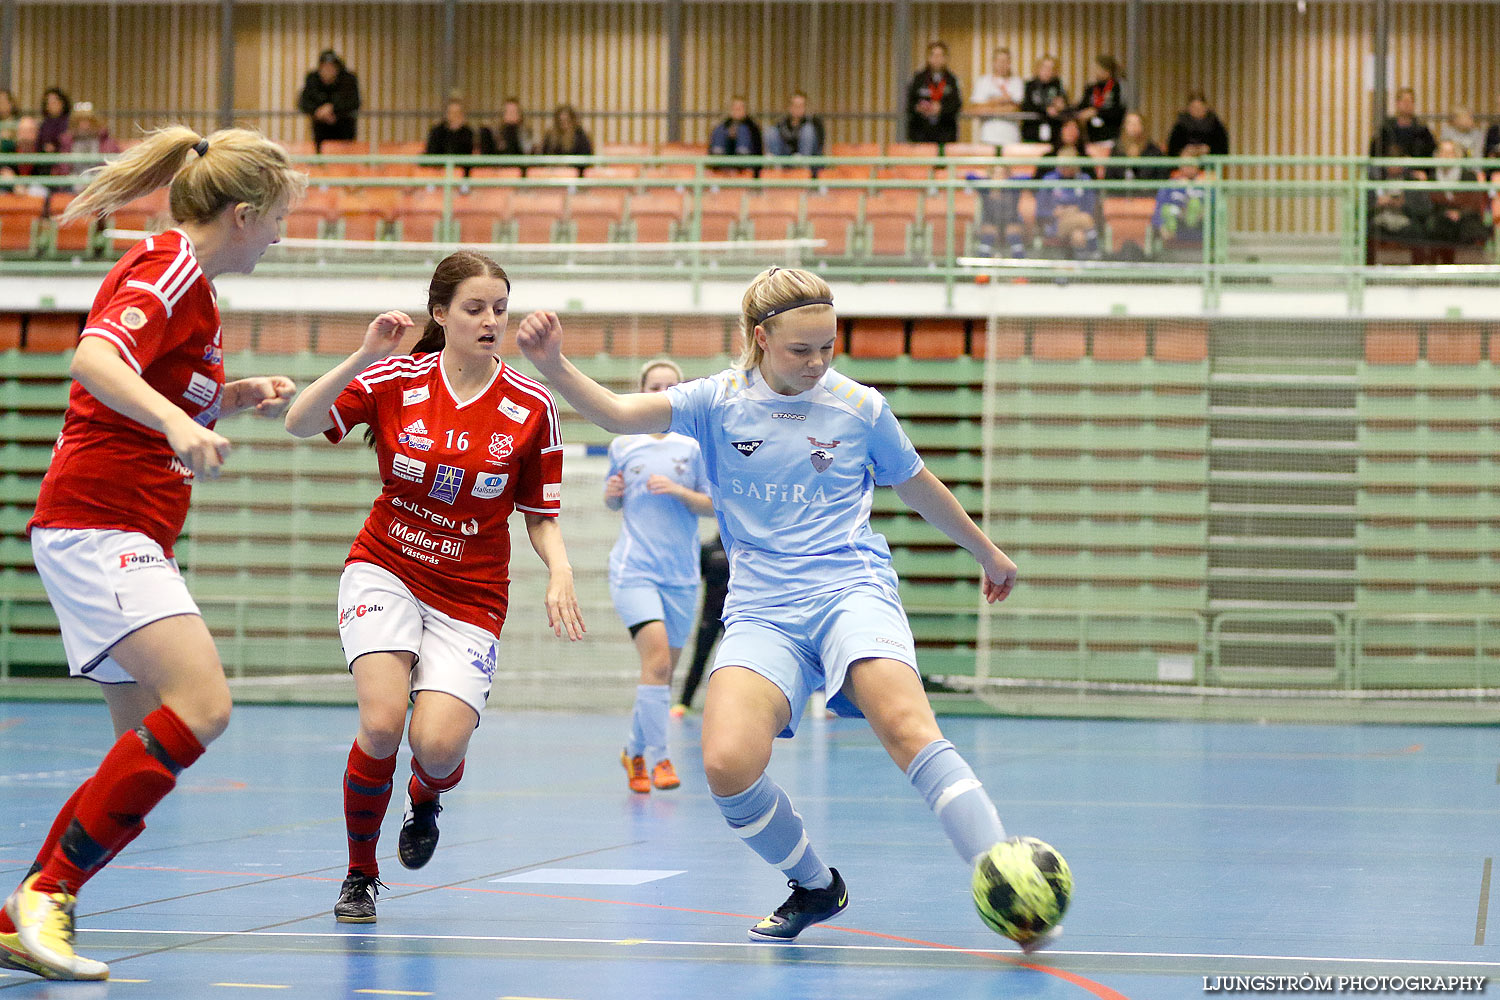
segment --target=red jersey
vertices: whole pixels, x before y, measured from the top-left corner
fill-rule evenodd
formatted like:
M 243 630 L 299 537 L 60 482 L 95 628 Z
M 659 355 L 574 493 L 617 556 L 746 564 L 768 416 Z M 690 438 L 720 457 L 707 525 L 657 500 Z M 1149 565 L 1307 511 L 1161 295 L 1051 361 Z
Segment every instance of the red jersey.
M 130 249 L 109 273 L 95 297 L 82 336 L 105 338 L 149 385 L 205 427 L 212 428 L 220 412 L 224 382 L 220 320 L 212 287 L 201 271 L 190 239 L 177 229 L 147 238 Z M 74 381 L 64 421 L 29 527 L 122 529 L 142 532 L 161 545 L 168 557 L 182 529 L 190 503 L 190 470 L 174 455 L 165 436 L 105 406 Z
M 546 387 L 501 362 L 483 390 L 469 400 L 460 401 L 443 374 L 439 353 L 388 358 L 366 369 L 344 389 L 330 410 L 334 425 L 325 435 L 337 444 L 359 423 L 369 424 L 375 434 L 375 448 L 384 487 L 345 562 L 369 562 L 396 574 L 421 601 L 454 618 L 499 635 L 508 603 L 510 543 L 508 520 L 512 510 L 555 517 L 560 511 L 562 444 L 555 405 Z

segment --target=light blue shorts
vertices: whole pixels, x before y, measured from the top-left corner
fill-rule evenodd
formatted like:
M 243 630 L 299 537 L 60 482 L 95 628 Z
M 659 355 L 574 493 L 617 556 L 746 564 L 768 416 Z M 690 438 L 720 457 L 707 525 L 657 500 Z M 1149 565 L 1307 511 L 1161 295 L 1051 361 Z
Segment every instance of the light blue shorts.
M 864 717 L 842 690 L 849 666 L 864 658 L 890 658 L 917 668 L 914 641 L 906 615 L 896 594 L 884 588 L 864 584 L 802 601 L 793 606 L 735 613 L 726 619 L 726 627 L 711 672 L 730 665 L 748 668 L 772 681 L 786 695 L 791 711 L 790 720 L 780 737 L 793 736 L 809 696 L 820 688 L 827 692 L 827 707 L 842 717 Z
M 617 587 L 611 583 L 610 592 L 615 609 L 627 629 L 649 621 L 660 620 L 666 625 L 669 648 L 682 649 L 693 626 L 698 594 L 698 586 L 661 586 L 650 584 Z

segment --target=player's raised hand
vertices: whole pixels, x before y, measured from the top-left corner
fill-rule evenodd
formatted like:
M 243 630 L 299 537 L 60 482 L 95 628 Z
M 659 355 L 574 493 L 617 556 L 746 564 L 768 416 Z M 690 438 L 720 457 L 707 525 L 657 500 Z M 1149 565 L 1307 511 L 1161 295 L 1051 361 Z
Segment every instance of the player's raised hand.
M 562 353 L 562 326 L 556 312 L 536 311 L 524 318 L 518 326 L 516 337 L 517 344 L 525 357 L 539 369 L 545 371 L 560 364 Z
M 608 499 L 618 499 L 623 497 L 625 492 L 625 481 L 622 473 L 617 473 L 605 479 L 604 496 Z
M 298 389 L 290 378 L 282 376 L 266 376 L 240 379 L 225 386 L 226 412 L 237 412 L 253 409 L 257 416 L 269 418 L 281 417 Z
M 982 588 L 984 599 L 990 604 L 1004 600 L 1010 593 L 1015 583 L 1018 571 L 1016 564 L 997 547 L 991 545 L 989 552 L 979 560 L 984 573 Z
M 679 495 L 683 489 L 679 483 L 667 476 L 659 474 L 654 474 L 648 478 L 647 485 L 648 492 L 655 495 Z
M 169 445 L 178 459 L 192 472 L 194 478 L 211 480 L 218 479 L 223 464 L 232 449 L 230 441 L 217 433 L 198 424 L 183 413 L 181 419 L 174 420 L 166 427 L 165 432 Z
M 400 310 L 390 310 L 379 315 L 369 324 L 361 344 L 361 352 L 373 361 L 390 355 L 395 352 L 403 335 L 415 325 L 410 316 Z

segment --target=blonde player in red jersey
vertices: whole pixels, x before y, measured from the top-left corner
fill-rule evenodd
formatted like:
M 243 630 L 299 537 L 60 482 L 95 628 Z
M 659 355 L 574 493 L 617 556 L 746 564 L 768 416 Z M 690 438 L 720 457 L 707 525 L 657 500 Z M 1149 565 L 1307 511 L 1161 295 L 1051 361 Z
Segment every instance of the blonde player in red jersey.
M 360 722 L 343 781 L 349 866 L 334 913 L 338 922 L 375 922 L 379 879 L 376 842 L 389 799 L 409 701 L 412 707 L 408 736 L 413 757 L 398 855 L 405 868 L 420 868 L 430 860 L 438 840 L 439 796 L 460 782 L 468 743 L 485 705 L 497 663 L 497 642 L 507 610 L 510 548 L 508 518 L 514 509 L 523 512 L 531 545 L 550 570 L 545 610 L 555 634 L 577 641 L 584 631 L 559 525 L 562 444 L 555 405 L 545 386 L 504 363 L 497 354 L 508 320 L 509 280 L 498 264 L 478 252 L 459 250 L 438 263 L 428 290 L 429 322 L 411 354 L 389 357 L 412 322 L 404 312 L 384 312 L 370 324 L 359 351 L 308 387 L 287 412 L 286 427 L 299 438 L 323 433 L 336 444 L 360 422 L 369 425 L 385 487 L 350 552 L 339 590 L 339 629 L 355 683 Z
M 204 138 L 180 125 L 159 130 L 97 173 L 64 218 L 106 214 L 168 183 L 175 228 L 139 242 L 113 267 L 96 296 L 69 369 L 74 381 L 63 426 L 29 526 L 36 567 L 59 619 L 70 673 L 102 684 L 117 738 L 94 775 L 80 786 L 59 813 L 31 871 L 0 912 L 0 963 L 55 979 L 106 979 L 108 966 L 74 953 L 73 906 L 80 887 L 144 828 L 143 818 L 174 786 L 177 778 L 227 726 L 232 703 L 216 648 L 171 556 L 189 507 L 192 478 L 217 479 L 231 443 L 213 430 L 217 418 L 245 410 L 278 417 L 296 388 L 288 378 L 270 377 L 225 382 L 219 316 L 211 281 L 221 273 L 249 273 L 267 248 L 278 241 L 281 220 L 307 184 L 280 147 L 251 131 L 226 129 Z

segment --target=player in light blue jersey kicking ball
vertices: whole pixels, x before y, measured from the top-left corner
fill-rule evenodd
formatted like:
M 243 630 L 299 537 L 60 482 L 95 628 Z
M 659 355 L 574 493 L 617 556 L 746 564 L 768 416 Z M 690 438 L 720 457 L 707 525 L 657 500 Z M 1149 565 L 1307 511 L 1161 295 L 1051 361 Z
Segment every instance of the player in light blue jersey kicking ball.
M 611 443 L 603 501 L 611 510 L 623 510 L 622 530 L 609 558 L 609 586 L 612 600 L 640 655 L 641 669 L 632 716 L 631 732 L 621 758 L 631 791 L 639 793 L 677 788 L 681 783 L 666 752 L 671 674 L 692 627 L 699 580 L 698 517 L 713 514 L 706 471 L 697 441 L 680 433 L 622 435 Z M 665 358 L 649 361 L 642 367 L 639 386 L 642 393 L 661 393 L 683 381 L 678 364 Z
M 656 393 L 617 395 L 583 374 L 562 356 L 562 326 L 554 313 L 534 313 L 521 322 L 517 337 L 521 349 L 577 411 L 604 429 L 622 433 L 676 432 L 698 440 L 707 467 L 712 499 L 732 565 L 724 635 L 709 681 L 702 724 L 703 757 L 709 787 L 727 822 L 753 851 L 786 874 L 793 891 L 787 901 L 748 932 L 753 941 L 787 942 L 848 906 L 844 880 L 818 857 L 786 793 L 765 774 L 775 737 L 793 735 L 810 692 L 824 687 L 832 711 L 866 717 L 887 751 L 932 808 L 961 857 L 970 865 L 1005 835 L 995 809 L 972 770 L 940 731 L 917 672 L 913 639 L 899 597 L 888 545 L 868 526 L 874 486 L 893 486 L 906 504 L 973 555 L 983 572 L 982 593 L 992 603 L 1009 595 L 1017 568 L 981 531 L 918 456 L 880 393 L 832 370 L 837 323 L 828 284 L 805 270 L 771 268 L 755 278 L 744 296 L 741 320 L 747 347 L 738 367 Z

